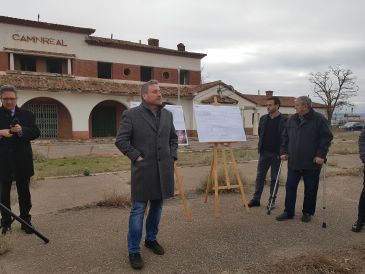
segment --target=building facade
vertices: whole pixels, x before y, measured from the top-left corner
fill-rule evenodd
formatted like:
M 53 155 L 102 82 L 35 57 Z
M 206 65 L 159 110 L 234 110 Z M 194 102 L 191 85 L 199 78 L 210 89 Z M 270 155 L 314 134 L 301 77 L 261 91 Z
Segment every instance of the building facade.
M 31 110 L 36 114 L 37 122 L 41 130 L 41 137 L 63 139 L 87 139 L 99 137 L 114 137 L 120 122 L 122 112 L 130 106 L 130 102 L 140 101 L 140 85 L 151 79 L 159 80 L 165 103 L 182 105 L 184 111 L 186 126 L 190 135 L 196 135 L 196 128 L 193 113 L 194 104 L 208 104 L 213 102 L 213 97 L 217 96 L 222 104 L 239 105 L 247 133 L 257 133 L 258 117 L 267 111 L 258 101 L 235 90 L 230 86 L 220 81 L 201 84 L 201 61 L 206 54 L 185 51 L 185 45 L 180 42 L 175 50 L 160 47 L 158 39 L 150 38 L 146 44 L 93 36 L 95 29 L 62 25 L 0 16 L 0 85 L 9 84 L 16 86 L 19 94 L 18 105 Z

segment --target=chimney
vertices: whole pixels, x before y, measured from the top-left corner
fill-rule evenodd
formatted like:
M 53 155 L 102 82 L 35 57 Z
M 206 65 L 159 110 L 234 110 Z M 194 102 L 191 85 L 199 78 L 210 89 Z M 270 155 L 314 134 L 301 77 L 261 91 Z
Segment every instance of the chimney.
M 273 96 L 273 91 L 267 90 L 269 91 L 265 91 L 266 94 L 266 98 L 267 96 L 268 98 Z
M 159 39 L 151 38 L 149 38 L 148 41 L 148 45 L 151 46 L 159 47 Z
M 177 46 L 177 50 L 180 51 L 185 51 L 185 45 L 183 43 L 179 43 Z

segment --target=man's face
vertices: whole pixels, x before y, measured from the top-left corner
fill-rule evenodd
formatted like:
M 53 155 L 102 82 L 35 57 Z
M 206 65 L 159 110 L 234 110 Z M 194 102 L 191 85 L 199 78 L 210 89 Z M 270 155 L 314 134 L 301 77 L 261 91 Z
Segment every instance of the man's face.
M 162 103 L 162 97 L 159 85 L 155 84 L 148 86 L 148 90 L 146 94 L 143 94 L 143 98 L 146 103 L 153 106 L 160 106 Z
M 278 112 L 279 106 L 280 105 L 275 105 L 275 104 L 274 100 L 267 100 L 266 105 L 268 113 L 272 114 L 276 112 L 277 110 Z
M 5 108 L 10 110 L 15 108 L 15 107 L 17 103 L 17 97 L 15 93 L 11 91 L 4 91 L 6 92 L 2 93 L 1 98 L 2 104 Z
M 297 113 L 301 116 L 302 116 L 308 112 L 309 110 L 307 105 L 300 103 L 302 102 L 295 101 L 295 109 Z

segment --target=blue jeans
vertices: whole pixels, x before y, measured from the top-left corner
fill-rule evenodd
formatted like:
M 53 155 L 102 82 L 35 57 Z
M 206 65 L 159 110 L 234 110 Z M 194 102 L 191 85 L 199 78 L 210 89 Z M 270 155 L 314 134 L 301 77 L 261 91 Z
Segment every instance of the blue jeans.
M 128 244 L 128 250 L 129 254 L 141 252 L 140 245 L 141 240 L 142 236 L 143 224 L 144 215 L 147 204 L 147 201 L 133 201 L 130 213 L 129 221 Z M 157 239 L 158 227 L 160 220 L 162 210 L 163 200 L 151 200 L 149 212 L 146 221 L 146 240 L 153 241 Z
M 252 200 L 259 201 L 260 201 L 264 186 L 265 182 L 266 175 L 268 171 L 268 170 L 271 166 L 271 173 L 270 194 L 270 199 L 272 196 L 274 201 L 275 199 L 277 194 L 278 188 L 278 186 L 274 194 L 274 190 L 275 184 L 280 164 L 280 158 L 276 154 L 268 152 L 262 152 L 261 154 L 260 152 L 260 157 L 258 162 L 256 179 L 255 188 L 255 192 Z
M 294 170 L 288 167 L 288 173 L 286 185 L 285 210 L 289 216 L 295 216 L 295 208 L 297 193 L 297 188 L 300 180 L 303 176 L 304 186 L 304 199 L 302 212 L 314 215 L 316 207 L 316 203 L 318 187 L 319 183 L 320 169 L 308 170 Z

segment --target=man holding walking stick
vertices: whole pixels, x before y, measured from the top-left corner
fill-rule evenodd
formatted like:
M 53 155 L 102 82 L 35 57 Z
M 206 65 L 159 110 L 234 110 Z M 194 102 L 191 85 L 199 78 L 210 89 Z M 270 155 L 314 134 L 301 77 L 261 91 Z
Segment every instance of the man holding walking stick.
M 279 156 L 280 150 L 281 138 L 287 118 L 287 117 L 279 112 L 280 105 L 280 101 L 278 97 L 268 97 L 266 104 L 268 114 L 264 115 L 260 118 L 258 134 L 259 132 L 259 139 L 258 148 L 260 156 L 257 168 L 256 183 L 254 196 L 248 204 L 249 207 L 255 207 L 260 206 L 260 200 L 263 190 L 268 169 L 271 168 L 270 198 L 268 204 L 268 210 L 271 203 L 270 210 L 274 208 L 277 191 L 274 186 L 277 178 L 280 164 L 280 160 Z
M 361 193 L 358 208 L 358 217 L 357 221 L 353 224 L 352 229 L 353 232 L 360 232 L 363 227 L 365 223 L 365 167 L 364 170 L 364 177 L 363 184 L 364 186 Z M 360 158 L 362 161 L 362 163 L 365 163 L 365 127 L 361 132 L 359 139 L 359 148 Z
M 281 160 L 288 160 L 288 172 L 286 186 L 285 209 L 283 213 L 276 217 L 276 220 L 281 221 L 291 219 L 295 216 L 295 206 L 297 194 L 297 189 L 300 179 L 303 178 L 304 184 L 304 198 L 301 222 L 309 222 L 315 212 L 318 187 L 321 168 L 325 161 L 333 135 L 330 130 L 326 119 L 323 115 L 313 110 L 310 98 L 306 96 L 300 96 L 295 101 L 295 108 L 297 113 L 293 115 L 288 119 L 283 135 L 283 141 L 281 147 Z

